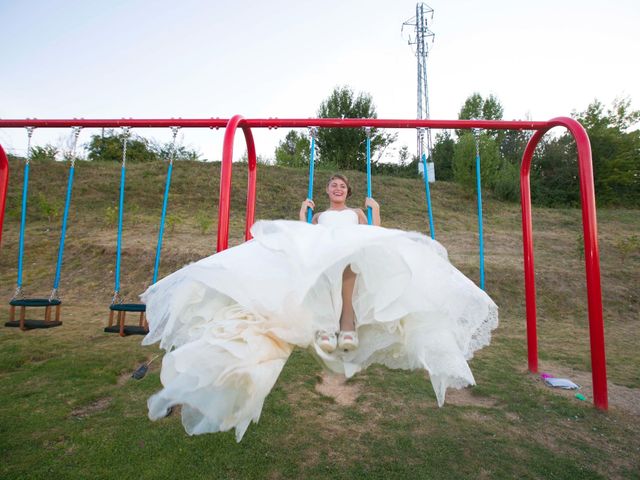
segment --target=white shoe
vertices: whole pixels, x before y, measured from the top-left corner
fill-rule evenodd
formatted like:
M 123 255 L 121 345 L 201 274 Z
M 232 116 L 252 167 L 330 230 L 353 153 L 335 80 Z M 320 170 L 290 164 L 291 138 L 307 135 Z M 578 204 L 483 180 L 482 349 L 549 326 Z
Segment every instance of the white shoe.
M 350 351 L 354 350 L 358 347 L 359 343 L 358 336 L 356 331 L 340 331 L 338 338 L 338 349 L 345 351 Z
M 335 351 L 337 344 L 336 334 L 332 332 L 331 333 L 323 330 L 316 332 L 316 342 L 320 349 L 326 353 L 331 353 Z

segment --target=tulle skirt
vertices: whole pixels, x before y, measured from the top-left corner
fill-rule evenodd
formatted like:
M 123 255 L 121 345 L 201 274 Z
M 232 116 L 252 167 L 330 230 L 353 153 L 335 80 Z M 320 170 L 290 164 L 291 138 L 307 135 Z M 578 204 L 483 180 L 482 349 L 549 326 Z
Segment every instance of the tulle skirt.
M 419 233 L 362 225 L 331 227 L 282 220 L 257 222 L 252 229 L 254 239 L 182 268 L 153 285 L 141 296 L 146 305 L 150 330 L 142 344 L 159 343 L 167 352 L 162 362 L 161 379 L 164 388 L 148 400 L 150 419 L 163 418 L 170 406 L 182 404 L 182 422 L 189 435 L 236 429 L 236 439 L 240 441 L 251 421 L 258 421 L 265 400 L 295 345 L 310 350 L 328 370 L 350 377 L 375 362 L 395 369 L 427 369 L 440 407 L 444 403 L 446 390 L 476 384 L 467 362 L 479 348 L 489 344 L 491 332 L 498 324 L 497 308 L 490 297 L 449 263 L 444 246 Z M 342 302 L 342 273 L 348 265 L 356 274 L 353 302 L 360 345 L 351 352 L 324 353 L 314 342 L 317 330 L 338 331 Z

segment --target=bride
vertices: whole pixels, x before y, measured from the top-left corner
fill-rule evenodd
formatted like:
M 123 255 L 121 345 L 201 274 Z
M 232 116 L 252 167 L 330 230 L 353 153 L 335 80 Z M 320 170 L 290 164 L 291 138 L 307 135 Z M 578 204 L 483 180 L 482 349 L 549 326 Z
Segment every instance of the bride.
M 447 387 L 458 388 L 476 384 L 467 362 L 477 350 L 489 344 L 491 332 L 498 324 L 497 307 L 490 297 L 448 262 L 446 250 L 437 242 L 421 234 L 380 227 L 380 210 L 377 201 L 367 197 L 364 205 L 372 210 L 373 226 L 368 226 L 364 211 L 346 206 L 352 190 L 346 177 L 338 174 L 330 177 L 326 190 L 330 205 L 326 211 L 313 214 L 312 225 L 305 223 L 307 208 L 316 209 L 310 198 L 301 203 L 300 222 L 283 220 L 257 222 L 252 229 L 253 240 L 193 263 L 155 283 L 143 294 L 150 330 L 142 344 L 158 343 L 165 351 L 160 378 L 164 388 L 148 399 L 149 417 L 154 420 L 164 417 L 172 406 L 182 404 L 182 421 L 188 435 L 234 429 L 239 442 L 252 420 L 257 423 L 265 400 L 295 346 L 307 349 L 329 370 L 350 377 L 375 362 L 395 369 L 427 369 L 439 405 L 443 406 Z

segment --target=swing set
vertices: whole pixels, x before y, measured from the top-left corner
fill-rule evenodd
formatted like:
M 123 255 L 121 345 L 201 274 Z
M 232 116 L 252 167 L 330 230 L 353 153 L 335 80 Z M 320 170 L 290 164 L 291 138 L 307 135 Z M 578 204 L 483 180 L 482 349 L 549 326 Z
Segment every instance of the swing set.
M 505 130 L 510 129 L 534 131 L 524 151 L 520 171 L 520 176 L 528 363 L 529 372 L 538 372 L 538 351 L 536 297 L 530 181 L 530 169 L 535 149 L 546 132 L 555 127 L 565 127 L 576 140 L 582 214 L 594 402 L 597 408 L 607 410 L 608 404 L 601 282 L 591 147 L 586 131 L 576 120 L 566 117 L 557 117 L 547 121 L 363 119 L 340 118 L 278 119 L 249 119 L 236 115 L 229 119 L 122 119 L 118 120 L 52 119 L 0 120 L 0 128 L 27 128 L 29 146 L 24 175 L 16 293 L 10 301 L 10 321 L 15 323 L 15 306 L 21 307 L 20 319 L 16 324 L 22 329 L 32 328 L 25 317 L 25 307 L 45 307 L 45 320 L 40 323 L 45 327 L 60 325 L 60 301 L 57 293 L 61 270 L 68 211 L 71 198 L 74 163 L 71 159 L 54 286 L 50 298 L 24 298 L 22 291 L 22 269 L 31 137 L 35 128 L 72 128 L 75 136 L 74 149 L 81 128 L 123 128 L 123 154 L 120 187 L 115 285 L 108 330 L 124 335 L 128 333 L 145 333 L 147 326 L 144 317 L 145 306 L 141 304 L 126 304 L 119 298 L 120 274 L 120 258 L 122 246 L 122 222 L 124 211 L 124 189 L 128 128 L 171 128 L 174 136 L 171 159 L 167 173 L 154 270 L 153 282 L 157 281 L 157 276 L 173 159 L 175 155 L 175 137 L 177 128 L 225 128 L 220 181 L 216 251 L 220 252 L 228 248 L 233 149 L 235 134 L 238 128 L 242 129 L 246 141 L 248 158 L 248 179 L 245 221 L 245 240 L 251 239 L 250 227 L 254 224 L 257 175 L 257 157 L 251 128 L 310 128 L 311 135 L 309 189 L 309 199 L 313 193 L 316 134 L 318 128 L 365 128 L 367 133 L 367 195 L 371 197 L 370 128 L 417 129 L 422 135 L 425 129 L 472 129 L 476 140 L 476 168 L 480 269 L 480 286 L 484 288 L 484 265 L 479 130 Z M 2 238 L 2 230 L 9 176 L 9 164 L 4 150 L 0 144 L 0 243 Z M 424 168 L 425 191 L 428 209 L 429 234 L 435 239 L 435 234 L 425 152 L 418 152 Z M 125 312 L 141 313 L 137 329 L 125 324 Z M 51 320 L 51 307 L 56 307 L 56 320 Z M 119 315 L 114 325 L 114 311 Z M 368 222 L 372 214 L 368 211 Z

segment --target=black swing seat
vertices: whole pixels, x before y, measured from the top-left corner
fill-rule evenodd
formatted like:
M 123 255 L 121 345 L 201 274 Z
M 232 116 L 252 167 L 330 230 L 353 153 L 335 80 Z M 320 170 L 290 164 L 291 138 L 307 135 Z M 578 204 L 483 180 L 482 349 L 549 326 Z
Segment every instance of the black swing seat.
M 113 311 L 134 312 L 146 312 L 146 304 L 122 304 L 111 304 L 109 308 Z
M 59 299 L 37 298 L 23 298 L 19 299 L 13 299 L 9 302 L 10 308 L 10 320 L 4 323 L 6 327 L 17 327 L 25 330 L 56 327 L 62 325 L 60 318 L 60 309 L 63 302 Z M 45 307 L 45 320 L 40 320 L 26 319 L 26 307 Z M 15 307 L 20 307 L 20 319 L 15 321 Z M 51 320 L 51 307 L 55 307 L 56 312 L 55 316 L 55 320 Z
M 39 320 L 25 319 L 23 322 L 23 330 L 41 329 L 57 327 L 62 325 L 62 321 L 54 321 Z M 5 327 L 16 327 L 21 328 L 20 321 L 15 320 L 5 322 Z
M 10 306 L 39 307 L 55 306 L 63 304 L 60 299 L 55 299 L 51 300 L 46 298 L 25 298 L 23 299 L 14 299 L 9 302 Z
M 109 308 L 111 312 L 108 326 L 104 328 L 104 333 L 116 333 L 121 336 L 136 335 L 146 335 L 148 332 L 148 325 L 145 318 L 146 306 L 145 304 L 135 303 L 117 303 L 115 304 L 111 304 Z M 135 312 L 140 314 L 139 325 L 125 325 L 126 312 Z M 117 320 L 113 318 L 116 311 L 117 313 Z

